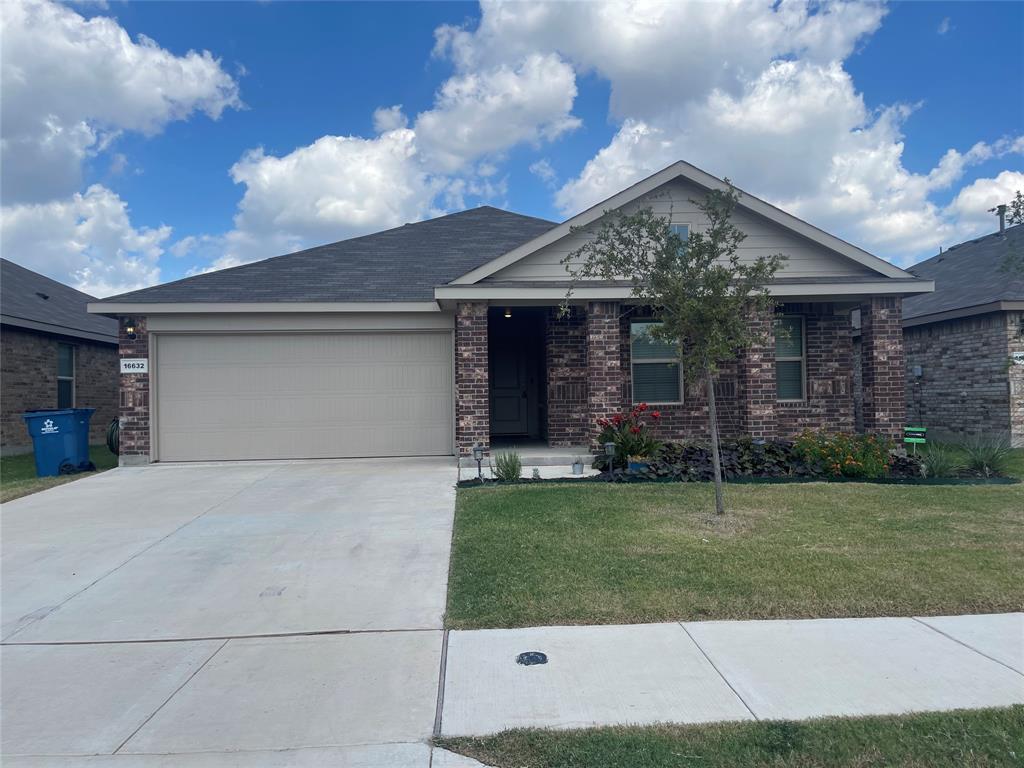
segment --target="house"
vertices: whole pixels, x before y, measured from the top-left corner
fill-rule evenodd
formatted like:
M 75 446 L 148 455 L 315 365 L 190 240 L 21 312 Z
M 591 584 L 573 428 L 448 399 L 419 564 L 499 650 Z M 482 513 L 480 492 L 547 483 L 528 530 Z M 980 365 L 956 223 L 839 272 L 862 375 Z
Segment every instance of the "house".
M 29 410 L 87 407 L 96 409 L 91 422 L 90 438 L 93 443 L 103 443 L 108 423 L 118 414 L 118 325 L 116 320 L 87 313 L 87 304 L 95 298 L 4 259 L 0 259 L 0 336 L 2 367 L 0 375 L 0 452 L 6 455 L 31 451 L 33 446 L 21 414 Z
M 109 298 L 91 305 L 89 310 L 119 318 L 121 356 L 140 371 L 121 375 L 123 462 L 468 454 L 475 444 L 536 440 L 555 446 L 587 445 L 595 435 L 595 422 L 634 402 L 658 403 L 663 437 L 682 438 L 706 435 L 706 403 L 699 391 L 685 391 L 679 365 L 644 337 L 649 318 L 621 283 L 590 282 L 576 288 L 568 316 L 557 311 L 566 294 L 567 274 L 560 262 L 608 210 L 652 206 L 682 228 L 704 225 L 692 201 L 725 183 L 680 161 L 561 224 L 484 207 Z M 853 429 L 851 309 L 864 311 L 865 426 L 871 431 L 897 435 L 904 425 L 901 298 L 932 289 L 931 284 L 745 193 L 734 220 L 747 234 L 744 255 L 784 252 L 790 258 L 770 288 L 781 304 L 777 320 L 791 330 L 774 341 L 774 317 L 755 318 L 767 332 L 767 344 L 747 350 L 723 372 L 719 385 L 724 434 L 789 435 L 808 427 Z
M 1018 225 L 960 244 L 910 268 L 915 275 L 935 283 L 935 292 L 906 299 L 904 304 L 903 333 L 907 365 L 906 383 L 908 420 L 929 428 L 929 435 L 957 439 L 976 435 L 1008 437 L 1014 446 L 1024 446 L 1024 226 Z M 1007 268 L 1007 258 L 1014 252 L 1020 260 L 1016 268 Z

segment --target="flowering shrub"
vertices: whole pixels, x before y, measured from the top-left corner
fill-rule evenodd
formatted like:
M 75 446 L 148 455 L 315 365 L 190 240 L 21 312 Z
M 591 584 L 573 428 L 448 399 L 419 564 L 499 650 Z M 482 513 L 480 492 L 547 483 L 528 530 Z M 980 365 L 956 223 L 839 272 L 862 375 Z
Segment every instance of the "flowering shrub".
M 798 455 L 818 472 L 825 475 L 861 478 L 879 478 L 888 474 L 892 460 L 891 453 L 892 446 L 889 440 L 872 435 L 830 434 L 823 432 L 804 431 L 796 440 L 794 446 Z
M 652 437 L 649 431 L 650 424 L 658 421 L 661 417 L 660 411 L 650 409 L 646 403 L 640 403 L 627 413 L 618 413 L 608 419 L 598 419 L 597 425 L 602 429 L 597 441 L 603 446 L 606 442 L 614 442 L 616 446 L 615 468 L 625 468 L 630 457 L 637 458 L 650 458 L 657 454 L 662 444 Z M 605 469 L 607 465 L 607 457 L 602 454 L 596 458 L 594 466 L 600 469 Z

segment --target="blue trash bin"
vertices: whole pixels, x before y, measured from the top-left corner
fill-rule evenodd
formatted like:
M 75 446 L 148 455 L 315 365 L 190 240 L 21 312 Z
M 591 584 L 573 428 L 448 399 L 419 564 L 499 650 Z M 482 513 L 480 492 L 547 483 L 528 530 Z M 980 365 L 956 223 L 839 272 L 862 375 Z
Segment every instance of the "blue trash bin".
M 89 468 L 88 439 L 88 428 L 93 409 L 63 409 L 59 410 L 32 411 L 22 415 L 33 442 L 37 476 L 55 476 L 65 472 L 76 471 Z

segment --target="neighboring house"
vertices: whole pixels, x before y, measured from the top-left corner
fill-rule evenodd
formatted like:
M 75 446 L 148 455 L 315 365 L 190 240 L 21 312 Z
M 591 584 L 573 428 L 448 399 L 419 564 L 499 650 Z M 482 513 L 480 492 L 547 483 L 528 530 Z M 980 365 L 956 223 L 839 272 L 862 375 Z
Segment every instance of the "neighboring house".
M 108 424 L 118 413 L 118 380 L 117 321 L 88 313 L 87 304 L 95 298 L 4 259 L 0 259 L 0 336 L 2 367 L 0 374 L 0 452 L 6 454 L 28 452 L 33 447 L 21 414 L 29 410 L 87 407 L 96 409 L 91 422 L 90 438 L 95 443 L 103 443 Z
M 467 454 L 476 443 L 543 441 L 555 446 L 583 446 L 595 438 L 595 421 L 639 401 L 658 404 L 663 437 L 682 438 L 706 435 L 706 403 L 699 388 L 684 389 L 678 364 L 643 335 L 648 318 L 621 283 L 589 282 L 576 288 L 568 317 L 557 312 L 569 283 L 560 259 L 591 232 L 605 211 L 651 206 L 682 228 L 705 226 L 692 201 L 725 183 L 681 161 L 561 224 L 483 207 L 106 299 L 89 309 L 120 318 L 122 358 L 148 360 L 148 372 L 122 375 L 122 462 Z M 864 310 L 865 426 L 878 433 L 898 434 L 904 425 L 901 297 L 931 290 L 931 285 L 752 196 L 743 194 L 734 220 L 749 236 L 741 248 L 746 256 L 783 252 L 790 258 L 770 288 L 780 302 L 779 320 L 792 331 L 775 343 L 772 318 L 757 318 L 769 340 L 725 367 L 719 385 L 724 433 L 760 436 L 789 435 L 808 427 L 853 430 L 851 309 Z
M 1017 226 L 954 246 L 910 269 L 917 277 L 935 281 L 935 293 L 908 298 L 904 304 L 904 341 L 907 365 L 906 379 L 908 419 L 937 437 L 958 438 L 977 435 L 1009 437 L 1015 446 L 1024 446 L 1024 226 Z M 1016 269 L 1007 269 L 1007 256 L 1014 251 L 1018 258 Z

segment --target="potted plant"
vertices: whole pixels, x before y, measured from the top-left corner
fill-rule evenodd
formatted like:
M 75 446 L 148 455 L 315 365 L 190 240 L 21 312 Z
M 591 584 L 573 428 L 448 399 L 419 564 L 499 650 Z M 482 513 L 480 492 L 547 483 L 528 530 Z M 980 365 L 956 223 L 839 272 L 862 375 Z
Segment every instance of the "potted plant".
M 614 443 L 616 448 L 613 467 L 608 466 L 609 460 L 604 456 L 599 456 L 594 465 L 602 469 L 628 469 L 635 471 L 633 464 L 648 465 L 650 460 L 657 454 L 662 445 L 650 433 L 651 425 L 658 422 L 662 416 L 658 410 L 651 411 L 646 403 L 640 403 L 628 412 L 615 414 L 610 418 L 598 419 L 598 425 L 602 430 L 598 438 L 599 444 Z
M 584 471 L 584 463 L 582 457 L 576 456 L 574 459 L 572 466 L 572 475 L 582 475 Z
M 632 455 L 627 458 L 628 463 L 627 466 L 629 472 L 640 472 L 649 468 L 650 464 L 650 458 L 645 455 Z

